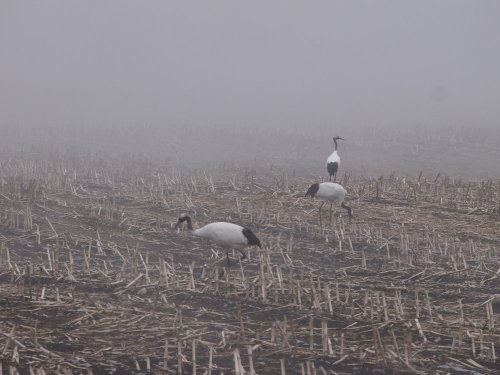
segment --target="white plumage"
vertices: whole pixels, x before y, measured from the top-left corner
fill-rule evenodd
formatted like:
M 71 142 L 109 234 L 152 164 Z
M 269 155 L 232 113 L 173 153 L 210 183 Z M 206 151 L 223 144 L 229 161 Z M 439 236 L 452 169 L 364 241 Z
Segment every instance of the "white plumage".
M 243 234 L 244 227 L 228 222 L 215 222 L 205 225 L 204 227 L 194 230 L 192 234 L 199 237 L 208 239 L 212 241 L 216 244 L 223 247 L 240 248 L 248 246 L 248 239 Z
M 311 198 L 317 197 L 323 200 L 319 208 L 319 214 L 320 224 L 322 227 L 322 207 L 325 202 L 330 202 L 330 220 L 331 218 L 332 208 L 332 204 L 336 202 L 340 203 L 341 207 L 347 210 L 350 220 L 352 216 L 352 211 L 349 206 L 345 205 L 344 201 L 347 193 L 345 189 L 342 185 L 336 183 L 328 182 L 324 182 L 322 183 L 316 183 L 310 186 L 305 195 L 306 197 L 311 195 Z
M 242 255 L 242 259 L 246 258 L 246 254 L 242 250 L 243 248 L 255 245 L 256 246 L 261 247 L 261 242 L 249 228 L 245 228 L 236 224 L 225 222 L 216 222 L 208 224 L 201 228 L 193 230 L 192 221 L 189 215 L 185 214 L 181 214 L 175 227 L 176 229 L 186 220 L 188 229 L 196 236 L 207 239 L 224 248 L 237 249 Z
M 331 163 L 337 163 L 339 168 L 340 166 L 340 158 L 336 149 L 328 158 L 327 161 L 327 166 Z
M 342 138 L 337 136 L 333 138 L 335 148 L 331 155 L 327 158 L 326 166 L 330 177 L 330 182 L 333 175 L 334 179 L 334 183 L 336 181 L 336 177 L 338 170 L 340 166 L 340 158 L 338 154 L 337 147 L 338 149 L 337 140 L 345 140 Z
M 318 185 L 318 189 L 315 196 L 324 200 L 331 201 L 339 201 L 341 204 L 344 200 L 347 192 L 343 186 L 339 184 L 330 182 L 323 182 Z

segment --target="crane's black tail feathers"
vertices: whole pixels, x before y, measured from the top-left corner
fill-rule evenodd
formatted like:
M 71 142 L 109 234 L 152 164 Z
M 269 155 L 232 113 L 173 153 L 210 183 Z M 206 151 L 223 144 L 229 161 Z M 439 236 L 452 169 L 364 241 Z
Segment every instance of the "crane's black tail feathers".
M 305 194 L 305 197 L 310 196 L 312 197 L 310 198 L 314 198 L 314 197 L 317 193 L 319 190 L 319 183 L 316 183 L 311 185 Z
M 257 246 L 260 248 L 261 248 L 261 243 L 260 241 L 252 231 L 252 230 L 248 228 L 244 228 L 242 232 L 245 237 L 247 238 L 248 246 L 256 245 Z
M 330 177 L 336 175 L 336 174 L 338 170 L 338 163 L 336 162 L 331 162 L 327 164 L 327 170 L 330 176 Z

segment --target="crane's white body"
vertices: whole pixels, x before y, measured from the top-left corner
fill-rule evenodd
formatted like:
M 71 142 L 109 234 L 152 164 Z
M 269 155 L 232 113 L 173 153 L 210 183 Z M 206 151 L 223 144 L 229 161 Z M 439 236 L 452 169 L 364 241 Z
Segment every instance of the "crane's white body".
M 337 202 L 341 204 L 344 200 L 346 195 L 346 191 L 342 185 L 336 183 L 330 182 L 324 182 L 319 184 L 319 188 L 315 196 L 323 200 L 330 202 L 330 203 Z
M 336 149 L 327 159 L 326 164 L 328 167 L 328 164 L 333 163 L 337 163 L 338 167 L 340 167 L 340 158 Z
M 244 228 L 236 224 L 225 222 L 216 222 L 205 225 L 204 227 L 197 229 L 192 232 L 195 236 L 211 240 L 211 241 L 220 246 L 231 248 L 242 248 L 248 246 L 248 240 L 243 233 Z

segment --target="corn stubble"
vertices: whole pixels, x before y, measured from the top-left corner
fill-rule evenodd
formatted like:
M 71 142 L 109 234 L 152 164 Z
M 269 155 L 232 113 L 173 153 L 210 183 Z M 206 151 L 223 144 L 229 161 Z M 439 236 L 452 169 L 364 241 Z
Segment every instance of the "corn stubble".
M 187 171 L 135 157 L 107 160 L 76 157 L 70 160 L 5 160 L 0 163 L 0 329 L 1 367 L 10 374 L 28 373 L 97 374 L 117 370 L 129 373 L 180 374 L 322 374 L 355 373 L 377 369 L 402 373 L 448 373 L 452 368 L 491 374 L 498 371 L 500 287 L 500 181 L 464 181 L 444 176 L 418 176 L 414 178 L 391 175 L 373 179 L 343 174 L 339 176 L 355 214 L 352 223 L 337 209 L 330 223 L 320 228 L 317 213 L 317 202 L 302 198 L 309 180 L 277 170 L 253 170 L 237 166 Z M 249 259 L 227 269 L 224 251 L 171 229 L 180 212 L 190 212 L 197 223 L 230 219 L 253 228 L 265 246 L 249 251 Z

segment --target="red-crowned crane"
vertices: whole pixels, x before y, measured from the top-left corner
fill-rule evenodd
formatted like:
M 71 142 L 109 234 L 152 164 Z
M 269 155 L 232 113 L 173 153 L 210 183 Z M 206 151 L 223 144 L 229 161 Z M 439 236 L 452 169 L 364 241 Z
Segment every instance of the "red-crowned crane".
M 248 256 L 243 252 L 243 248 L 253 246 L 257 246 L 261 249 L 261 242 L 252 231 L 251 229 L 227 222 L 215 222 L 208 224 L 201 228 L 194 230 L 193 229 L 191 218 L 187 213 L 181 214 L 175 227 L 176 230 L 183 222 L 187 222 L 187 228 L 195 236 L 207 239 L 224 248 L 229 249 L 237 249 L 242 255 L 241 259 L 244 259 Z M 229 256 L 227 252 L 228 266 L 229 268 Z
M 340 158 L 338 154 L 337 147 L 338 149 L 337 140 L 344 140 L 344 139 L 338 136 L 334 137 L 333 136 L 334 145 L 335 147 L 333 152 L 328 158 L 326 163 L 327 169 L 328 172 L 330 177 L 330 182 L 332 178 L 332 175 L 335 183 L 338 169 L 340 166 Z
M 330 218 L 331 220 L 332 208 L 332 204 L 336 202 L 340 203 L 342 208 L 347 209 L 350 221 L 352 217 L 352 212 L 351 208 L 344 203 L 344 200 L 346 195 L 346 191 L 342 185 L 336 183 L 328 182 L 324 182 L 322 183 L 316 183 L 310 186 L 305 195 L 306 197 L 309 196 L 312 198 L 316 197 L 323 200 L 319 208 L 319 213 L 320 225 L 322 228 L 322 207 L 327 201 L 330 202 Z

